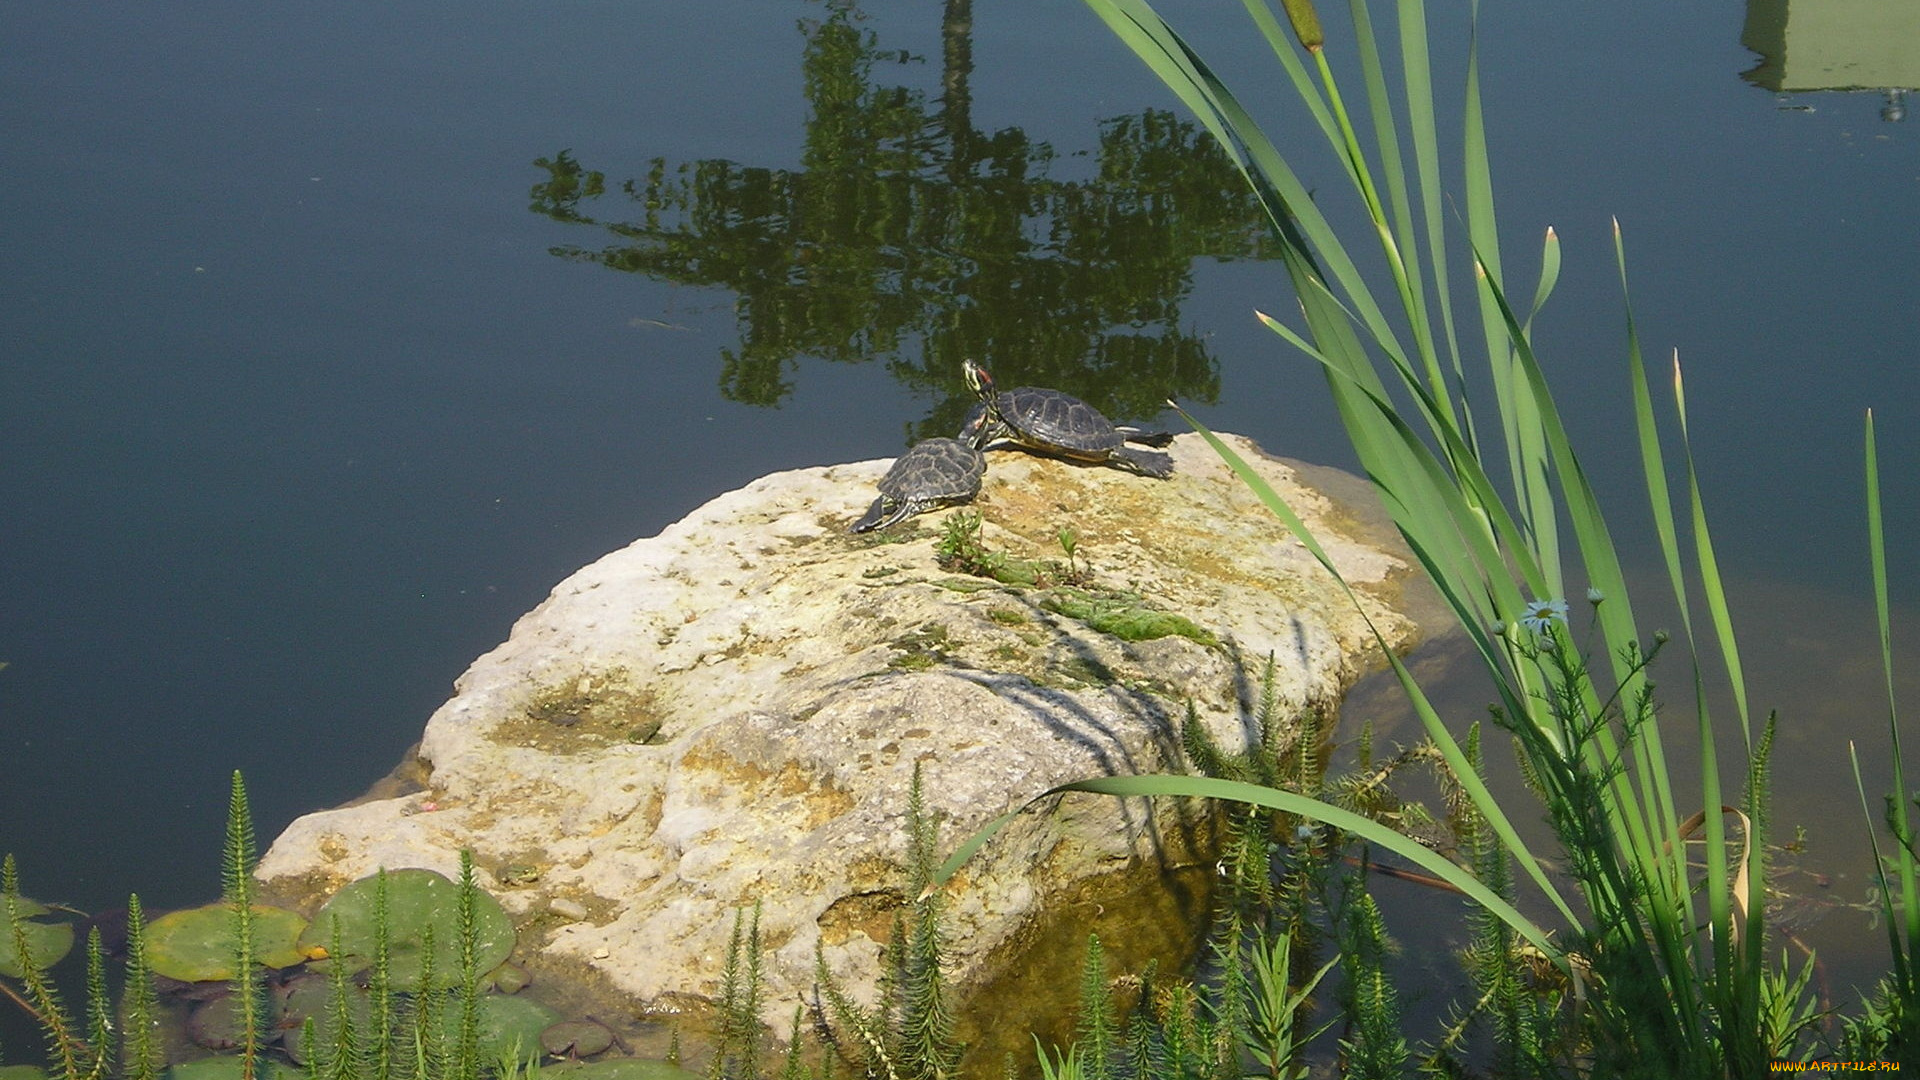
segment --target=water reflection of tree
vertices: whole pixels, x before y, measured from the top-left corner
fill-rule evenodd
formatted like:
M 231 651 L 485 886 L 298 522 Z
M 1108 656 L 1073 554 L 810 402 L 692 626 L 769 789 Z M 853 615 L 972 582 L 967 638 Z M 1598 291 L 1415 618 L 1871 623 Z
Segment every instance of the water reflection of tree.
M 811 111 L 800 169 L 760 169 L 717 158 L 673 165 L 662 159 L 618 189 L 641 211 L 637 220 L 606 220 L 584 212 L 606 195 L 604 177 L 563 153 L 536 162 L 550 177 L 533 189 L 533 209 L 560 220 L 601 225 L 619 240 L 604 249 L 555 248 L 558 255 L 685 284 L 726 286 L 738 295 L 739 348 L 724 351 L 720 390 L 731 400 L 775 406 L 791 391 L 790 372 L 801 354 L 847 362 L 883 357 L 896 378 L 943 398 L 917 434 L 952 433 L 969 404 L 958 376 L 962 356 L 984 357 L 1007 384 L 1032 383 L 1066 388 L 1120 418 L 1152 415 L 1168 395 L 1211 401 L 1218 393 L 1217 365 L 1200 336 L 1179 324 L 1194 258 L 1266 257 L 1265 235 L 1243 181 L 1221 153 L 1190 125 L 1156 110 L 1101 123 L 1094 178 L 1067 182 L 1047 176 L 1055 152 L 1014 127 L 990 134 L 975 130 L 970 113 L 970 0 L 948 0 L 943 17 L 942 91 L 931 104 L 920 90 L 875 84 L 874 65 L 909 58 L 882 51 L 849 5 L 805 25 L 804 79 Z

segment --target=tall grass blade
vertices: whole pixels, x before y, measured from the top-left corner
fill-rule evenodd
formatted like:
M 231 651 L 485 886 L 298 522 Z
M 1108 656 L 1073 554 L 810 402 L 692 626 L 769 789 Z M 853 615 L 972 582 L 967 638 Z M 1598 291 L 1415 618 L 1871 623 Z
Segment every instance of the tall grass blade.
M 1409 860 L 1486 908 L 1535 946 L 1563 970 L 1568 970 L 1564 954 L 1542 929 L 1465 870 L 1434 851 L 1374 821 L 1325 802 L 1281 790 L 1241 782 L 1204 777 L 1135 775 L 1092 778 L 1055 786 L 989 823 L 955 851 L 935 876 L 934 885 L 944 884 L 976 851 L 1027 808 L 1049 797 L 1069 792 L 1086 792 L 1124 797 L 1167 796 L 1232 800 L 1305 817 L 1334 827 Z
M 1886 689 L 1893 792 L 1887 800 L 1886 820 L 1895 837 L 1891 860 L 1883 860 L 1874 840 L 1874 851 L 1888 923 L 1893 977 L 1904 1053 L 1913 1054 L 1920 1045 L 1920 866 L 1916 862 L 1900 727 L 1898 722 L 1891 643 L 1891 618 L 1877 447 L 1873 414 L 1868 410 L 1865 420 L 1865 476 L 1870 555 L 1881 656 Z M 1895 885 L 1899 888 L 1898 923 L 1904 934 L 1897 930 L 1892 900 Z M 1892 863 L 1894 882 L 1887 881 L 1888 861 Z M 1857 758 L 1855 767 L 1856 785 L 1860 785 Z

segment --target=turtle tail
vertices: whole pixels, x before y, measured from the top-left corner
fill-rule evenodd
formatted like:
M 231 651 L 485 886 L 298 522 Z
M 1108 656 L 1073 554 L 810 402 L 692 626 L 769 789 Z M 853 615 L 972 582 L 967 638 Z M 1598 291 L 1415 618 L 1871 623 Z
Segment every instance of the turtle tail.
M 1159 479 L 1168 479 L 1174 474 L 1174 461 L 1170 455 L 1156 451 L 1135 449 L 1126 445 L 1112 451 L 1109 461 L 1119 467 L 1146 476 Z

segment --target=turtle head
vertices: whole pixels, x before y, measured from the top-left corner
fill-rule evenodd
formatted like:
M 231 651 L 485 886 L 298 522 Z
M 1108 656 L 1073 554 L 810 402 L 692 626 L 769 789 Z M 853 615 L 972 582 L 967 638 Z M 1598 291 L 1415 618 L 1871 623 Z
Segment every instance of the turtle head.
M 963 373 L 969 388 L 984 402 L 992 402 L 995 391 L 995 385 L 991 375 L 971 358 L 965 358 L 963 362 Z

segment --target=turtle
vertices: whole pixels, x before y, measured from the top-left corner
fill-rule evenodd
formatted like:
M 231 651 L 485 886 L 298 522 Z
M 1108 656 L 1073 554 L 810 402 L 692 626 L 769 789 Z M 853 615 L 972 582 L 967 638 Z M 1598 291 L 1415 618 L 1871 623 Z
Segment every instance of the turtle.
M 1175 436 L 1173 432 L 1164 430 L 1148 430 L 1132 426 L 1115 424 L 1112 428 L 1128 442 L 1156 448 L 1163 448 L 1171 444 Z M 968 414 L 957 437 L 963 441 L 974 441 L 980 433 L 980 425 L 985 422 L 986 406 L 982 403 L 974 406 Z M 1001 429 L 991 436 L 988 441 L 1006 434 L 1005 430 Z
M 1028 387 L 998 392 L 990 373 L 969 358 L 962 363 L 966 379 L 983 406 L 970 415 L 961 435 L 979 449 L 1004 436 L 1031 450 L 1084 463 L 1104 464 L 1154 478 L 1168 479 L 1174 472 L 1173 460 L 1168 454 L 1126 446 L 1129 439 L 1160 445 L 1161 434 L 1118 429 L 1103 414 L 1081 400 L 1058 390 Z
M 879 496 L 864 515 L 850 527 L 850 532 L 862 533 L 892 526 L 910 516 L 942 506 L 965 503 L 979 494 L 986 461 L 975 445 L 958 439 L 938 437 L 920 441 L 897 459 L 878 483 Z

